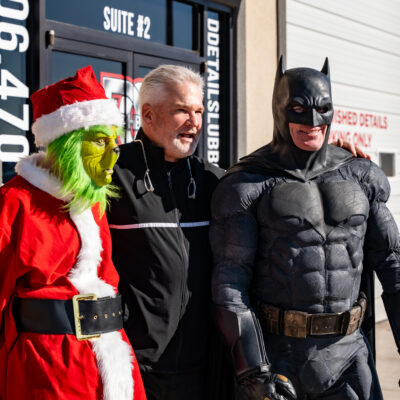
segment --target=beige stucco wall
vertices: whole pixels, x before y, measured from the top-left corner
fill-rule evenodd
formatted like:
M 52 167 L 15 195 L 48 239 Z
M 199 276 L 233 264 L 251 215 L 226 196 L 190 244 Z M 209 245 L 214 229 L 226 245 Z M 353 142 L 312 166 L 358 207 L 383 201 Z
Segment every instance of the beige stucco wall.
M 270 141 L 272 137 L 272 111 L 271 107 L 272 93 L 277 62 L 277 9 L 276 0 L 242 0 L 238 15 L 238 57 L 237 61 L 238 81 L 238 157 L 245 155 Z

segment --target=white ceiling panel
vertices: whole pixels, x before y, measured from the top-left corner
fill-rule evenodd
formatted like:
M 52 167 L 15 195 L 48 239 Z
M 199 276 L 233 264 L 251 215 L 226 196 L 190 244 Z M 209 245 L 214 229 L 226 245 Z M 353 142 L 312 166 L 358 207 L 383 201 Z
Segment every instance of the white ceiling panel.
M 372 27 L 385 32 L 391 33 L 400 37 L 400 7 L 399 0 L 287 0 L 287 7 L 288 11 L 292 7 L 295 2 L 309 8 L 319 9 L 329 13 L 357 23 Z
M 320 68 L 326 55 L 329 57 L 331 69 L 331 77 L 332 81 L 357 87 L 373 89 L 377 91 L 395 95 L 399 93 L 400 89 L 400 57 L 371 48 L 363 46 L 304 28 L 287 24 L 287 64 L 288 68 L 299 66 L 309 66 L 315 68 Z
M 393 33 L 378 29 L 375 26 L 350 18 L 349 12 L 353 4 L 359 2 L 346 2 L 347 6 L 347 11 L 346 15 L 339 15 L 328 10 L 335 9 L 337 2 L 324 2 L 324 9 L 315 6 L 317 2 L 313 1 L 310 6 L 301 1 L 289 1 L 286 16 L 286 22 L 290 25 L 306 28 L 312 31 L 340 39 L 350 43 L 354 43 L 368 48 L 372 48 L 384 53 L 390 53 L 396 55 L 400 55 L 400 24 L 397 19 L 397 32 Z M 328 3 L 334 3 L 335 7 L 327 7 Z M 388 21 L 385 20 L 385 27 Z M 364 1 L 363 3 L 369 3 Z
M 367 111 L 390 114 L 400 116 L 400 96 L 385 93 L 377 92 L 368 89 L 353 87 L 338 83 L 333 82 L 332 87 L 333 99 L 335 106 L 359 109 Z

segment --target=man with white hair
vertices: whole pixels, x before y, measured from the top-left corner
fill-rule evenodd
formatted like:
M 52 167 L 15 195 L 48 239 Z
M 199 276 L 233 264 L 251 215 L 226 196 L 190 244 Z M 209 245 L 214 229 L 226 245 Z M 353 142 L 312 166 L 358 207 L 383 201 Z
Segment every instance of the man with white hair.
M 206 398 L 206 379 L 207 347 L 209 339 L 211 255 L 208 238 L 208 227 L 210 219 L 209 206 L 211 195 L 223 171 L 215 166 L 193 155 L 199 139 L 202 124 L 203 104 L 203 80 L 201 76 L 187 68 L 173 65 L 163 65 L 150 72 L 143 80 L 139 96 L 142 125 L 134 142 L 120 146 L 121 152 L 116 171 L 115 183 L 121 186 L 120 199 L 113 201 L 108 217 L 113 241 L 113 259 L 120 276 L 120 291 L 124 297 L 126 318 L 124 326 L 134 348 L 141 370 L 148 399 L 194 400 Z

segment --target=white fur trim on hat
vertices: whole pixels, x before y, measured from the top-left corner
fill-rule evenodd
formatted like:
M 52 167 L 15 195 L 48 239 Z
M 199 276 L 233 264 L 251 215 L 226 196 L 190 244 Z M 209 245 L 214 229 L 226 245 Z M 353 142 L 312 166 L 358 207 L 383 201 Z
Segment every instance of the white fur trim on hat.
M 82 128 L 86 129 L 94 125 L 110 125 L 123 126 L 124 122 L 124 117 L 120 112 L 114 100 L 105 99 L 92 100 L 79 102 L 63 106 L 49 114 L 43 115 L 35 120 L 32 126 L 32 131 L 35 136 L 35 141 L 38 146 L 46 146 L 55 139 L 71 131 Z

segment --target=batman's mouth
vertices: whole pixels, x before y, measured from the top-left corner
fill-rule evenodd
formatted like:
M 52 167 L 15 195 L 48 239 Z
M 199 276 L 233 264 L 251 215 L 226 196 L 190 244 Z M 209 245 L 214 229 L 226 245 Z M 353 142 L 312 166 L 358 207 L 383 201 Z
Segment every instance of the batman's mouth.
M 318 127 L 314 127 L 316 128 L 306 129 L 303 128 L 298 130 L 298 134 L 303 135 L 310 137 L 316 137 L 322 134 L 323 134 L 323 132 L 322 128 Z

